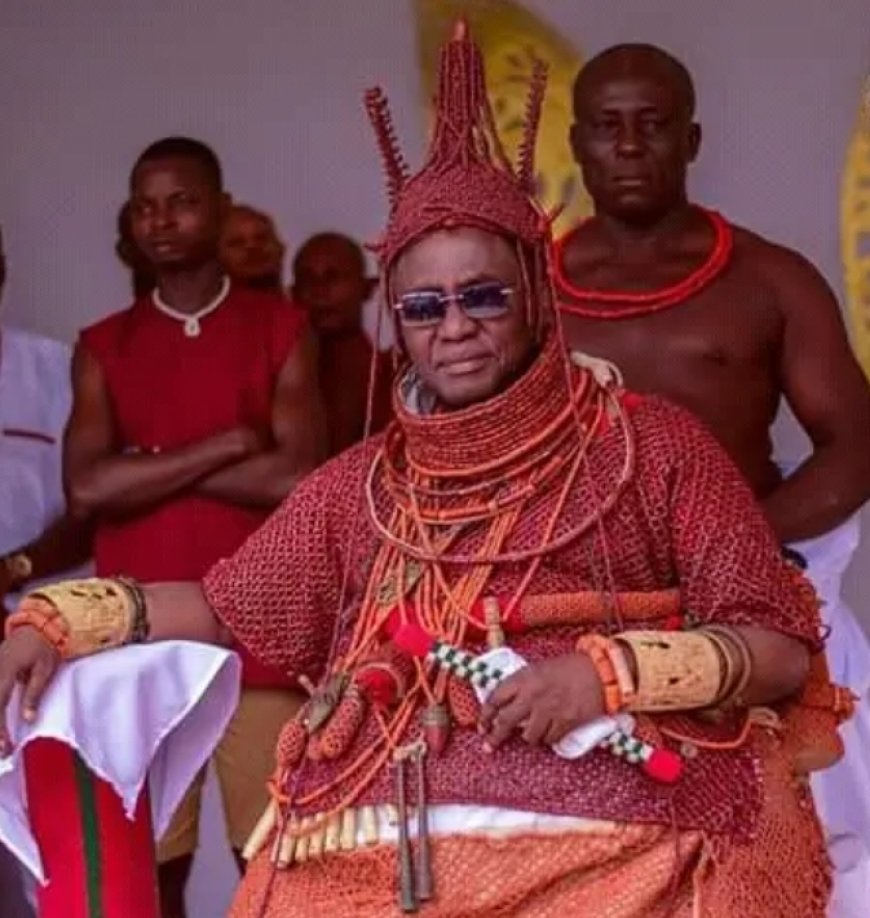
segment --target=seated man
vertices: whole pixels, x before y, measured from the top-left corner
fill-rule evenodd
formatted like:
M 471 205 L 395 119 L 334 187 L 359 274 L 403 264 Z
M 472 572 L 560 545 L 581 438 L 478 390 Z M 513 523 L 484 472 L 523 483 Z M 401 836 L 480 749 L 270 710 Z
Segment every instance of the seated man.
M 283 292 L 283 263 L 285 247 L 270 216 L 245 204 L 235 204 L 228 208 L 223 221 L 220 242 L 220 256 L 223 266 L 230 278 L 241 286 L 278 293 Z
M 866 857 L 870 848 L 870 653 L 865 635 L 840 597 L 840 582 L 859 538 L 855 512 L 870 497 L 870 389 L 849 347 L 838 304 L 821 275 L 802 257 L 687 201 L 687 170 L 700 148 L 700 126 L 694 122 L 695 90 L 687 69 L 661 49 L 645 45 L 625 45 L 605 51 L 582 68 L 575 85 L 572 146 L 596 213 L 559 243 L 556 260 L 559 298 L 569 345 L 616 364 L 631 390 L 664 395 L 694 412 L 720 441 L 750 484 L 779 540 L 801 554 L 823 601 L 822 614 L 831 631 L 826 647 L 833 677 L 862 696 L 856 719 L 845 729 L 846 759 L 816 783 L 822 814 L 832 837 L 847 834 L 862 838 Z M 770 429 L 784 396 L 811 440 L 813 452 L 798 468 L 786 472 L 773 461 Z M 842 867 L 856 863 L 846 844 Z M 866 903 L 870 888 L 857 894 Z
M 409 364 L 396 382 L 397 416 L 384 437 L 346 452 L 310 476 L 235 556 L 219 562 L 200 584 L 122 585 L 129 602 L 97 605 L 109 624 L 102 646 L 84 626 L 64 585 L 23 602 L 0 660 L 0 705 L 21 677 L 29 712 L 59 657 L 147 635 L 154 641 L 183 636 L 214 643 L 236 638 L 266 661 L 321 686 L 280 735 L 271 804 L 247 848 L 252 859 L 230 914 L 235 918 L 325 915 L 376 917 L 419 908 L 434 916 L 544 915 L 748 918 L 824 915 L 829 876 L 821 834 L 808 793 L 794 773 L 822 764 L 834 732 L 824 684 L 814 682 L 814 713 L 796 701 L 820 645 L 817 603 L 804 578 L 781 557 L 777 541 L 738 472 L 715 441 L 682 409 L 600 384 L 588 370 L 566 365 L 545 268 L 550 225 L 532 195 L 534 137 L 543 96 L 543 73 L 536 71 L 519 165 L 510 166 L 493 131 L 480 54 L 462 23 L 442 53 L 436 125 L 426 166 L 411 179 L 395 142 L 385 101 L 377 90 L 367 98 L 387 168 L 392 213 L 378 252 Z M 814 723 L 813 744 L 802 727 Z
M 391 412 L 390 398 L 391 368 L 388 355 L 375 349 L 363 327 L 363 308 L 377 287 L 377 280 L 367 277 L 365 257 L 361 247 L 352 239 L 339 233 L 327 232 L 310 237 L 300 248 L 293 261 L 294 278 L 291 292 L 294 303 L 305 310 L 318 337 L 319 349 L 319 376 L 329 430 L 330 455 L 335 455 L 360 440 L 365 432 L 370 378 L 375 360 L 370 432 L 377 432 L 386 424 Z

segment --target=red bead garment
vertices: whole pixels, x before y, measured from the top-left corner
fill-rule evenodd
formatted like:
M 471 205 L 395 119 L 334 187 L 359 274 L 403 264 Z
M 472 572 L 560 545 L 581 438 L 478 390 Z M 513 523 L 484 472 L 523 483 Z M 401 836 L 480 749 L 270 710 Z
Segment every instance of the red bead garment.
M 557 291 L 562 297 L 559 307 L 562 312 L 598 320 L 619 320 L 639 317 L 666 310 L 682 303 L 701 291 L 720 276 L 729 264 L 733 248 L 733 229 L 718 213 L 701 209 L 714 228 L 715 242 L 710 254 L 700 266 L 679 282 L 659 290 L 638 292 L 591 290 L 577 286 L 566 275 L 564 265 L 565 250 L 575 239 L 583 225 L 562 237 L 554 246 L 553 273 Z M 586 303 L 600 303 L 607 308 L 588 307 Z
M 777 544 L 743 480 L 719 448 L 689 415 L 659 400 L 642 401 L 631 413 L 631 434 L 635 447 L 635 475 L 602 525 L 545 557 L 528 589 L 530 593 L 563 593 L 599 588 L 601 572 L 608 562 L 615 590 L 649 591 L 680 585 L 686 606 L 699 621 L 756 624 L 817 641 L 816 608 L 802 581 L 781 560 Z M 269 662 L 317 680 L 326 665 L 337 608 L 342 571 L 348 563 L 352 574 L 338 658 L 347 652 L 379 541 L 369 521 L 357 517 L 358 501 L 380 439 L 341 456 L 306 480 L 273 519 L 232 558 L 217 565 L 205 581 L 206 597 L 239 640 Z M 685 777 L 675 792 L 664 789 L 603 752 L 571 763 L 514 739 L 494 757 L 482 756 L 475 731 L 456 727 L 443 757 L 430 759 L 428 778 L 433 802 L 468 802 L 624 821 L 657 822 L 740 838 L 751 834 L 760 802 L 756 759 L 751 745 L 720 752 L 703 752 L 688 762 Z M 302 812 L 324 812 L 371 769 L 371 758 L 338 782 L 360 751 L 378 740 L 381 727 L 370 717 L 349 752 L 337 762 L 304 763 L 296 802 Z M 569 531 L 619 480 L 625 453 L 625 434 L 614 424 L 588 450 L 588 474 L 579 479 L 554 537 Z M 503 548 L 518 552 L 536 541 L 559 493 L 555 485 L 536 496 Z M 511 643 L 530 660 L 570 651 L 578 629 L 561 628 L 521 635 Z M 486 587 L 499 595 L 513 595 L 523 577 L 527 564 L 498 564 Z M 390 802 L 393 790 L 387 768 L 370 776 L 355 802 Z M 437 466 L 456 454 L 458 443 L 443 436 L 426 440 L 425 462 Z M 461 554 L 475 554 L 484 535 L 473 526 L 451 547 Z M 507 398 L 501 408 L 506 427 L 522 427 L 523 420 Z M 479 443 L 478 430 L 471 424 L 453 433 L 467 443 Z M 379 484 L 374 492 L 382 513 L 391 505 L 387 490 Z M 451 584 L 462 575 L 462 564 L 444 565 Z M 414 735 L 419 725 L 413 714 L 399 734 Z M 421 435 L 427 419 L 418 417 L 407 441 Z M 698 727 L 716 739 L 715 728 Z M 358 518 L 360 531 L 354 536 L 353 519 Z

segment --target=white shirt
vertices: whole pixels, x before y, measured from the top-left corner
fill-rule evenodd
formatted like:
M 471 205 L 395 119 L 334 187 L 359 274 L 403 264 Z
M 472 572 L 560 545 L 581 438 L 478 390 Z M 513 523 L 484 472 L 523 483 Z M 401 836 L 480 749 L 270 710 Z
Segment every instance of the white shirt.
M 71 407 L 70 350 L 65 344 L 14 329 L 4 328 L 0 333 L 0 555 L 10 552 L 35 539 L 62 514 L 65 504 L 62 483 L 62 436 Z

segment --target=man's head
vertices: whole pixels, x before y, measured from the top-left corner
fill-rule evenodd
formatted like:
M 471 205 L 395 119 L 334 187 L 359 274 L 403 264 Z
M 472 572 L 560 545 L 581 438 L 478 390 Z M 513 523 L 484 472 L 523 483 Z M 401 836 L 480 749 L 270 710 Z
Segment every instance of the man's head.
M 398 257 L 390 274 L 388 287 L 392 304 L 398 315 L 398 325 L 402 343 L 421 380 L 445 407 L 459 408 L 491 398 L 506 388 L 527 366 L 536 351 L 538 341 L 529 320 L 528 298 L 538 292 L 529 289 L 528 274 L 516 244 L 493 232 L 477 228 L 461 227 L 431 231 L 409 245 Z
M 199 141 L 183 137 L 169 137 L 152 144 L 138 158 L 130 176 L 130 228 L 132 237 L 140 252 L 158 273 L 185 270 L 203 265 L 217 258 L 221 225 L 228 204 L 223 188 L 221 167 L 215 154 L 209 147 Z
M 387 227 L 377 249 L 390 305 L 397 307 L 399 338 L 422 380 L 448 408 L 462 407 L 495 396 L 523 371 L 539 348 L 553 309 L 543 269 L 544 254 L 550 241 L 550 221 L 534 198 L 534 149 L 546 82 L 546 67 L 535 62 L 517 164 L 510 162 L 494 126 L 495 120 L 487 94 L 482 54 L 471 38 L 465 20 L 460 20 L 441 53 L 433 135 L 424 167 L 412 177 L 397 143 L 386 101 L 379 89 L 368 92 L 366 102 L 384 161 L 391 207 Z
M 586 188 L 595 203 L 596 211 L 627 222 L 642 222 L 655 219 L 686 200 L 686 170 L 697 154 L 701 137 L 699 125 L 694 122 L 695 92 L 691 76 L 681 63 L 661 49 L 647 44 L 618 45 L 597 55 L 581 69 L 574 86 L 574 123 L 570 132 L 573 154 L 581 169 Z
M 285 248 L 278 234 L 273 220 L 266 214 L 246 205 L 238 204 L 232 206 L 227 213 L 223 225 L 220 240 L 220 254 L 223 265 L 231 279 L 245 286 L 278 290 L 282 289 L 283 267 Z
M 339 334 L 358 330 L 361 326 L 363 306 L 372 293 L 374 281 L 367 276 L 365 256 L 361 248 L 353 239 L 338 233 L 316 234 L 303 244 L 294 257 L 292 294 L 295 302 L 307 311 L 312 325 L 320 334 Z

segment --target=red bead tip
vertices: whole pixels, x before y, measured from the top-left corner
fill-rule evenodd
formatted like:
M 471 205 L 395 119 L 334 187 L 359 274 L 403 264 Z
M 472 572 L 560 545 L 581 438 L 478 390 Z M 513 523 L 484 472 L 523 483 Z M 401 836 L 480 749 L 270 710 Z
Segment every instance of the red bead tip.
M 403 652 L 414 657 L 423 658 L 432 650 L 434 642 L 428 633 L 419 625 L 412 623 L 407 623 L 397 629 L 392 642 Z
M 356 680 L 358 686 L 370 703 L 380 708 L 390 707 L 397 701 L 397 686 L 395 677 L 388 671 L 374 667 L 367 667 L 357 675 Z
M 680 780 L 683 769 L 683 759 L 676 753 L 667 749 L 656 749 L 644 764 L 643 769 L 648 776 L 659 783 L 673 784 Z

